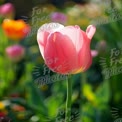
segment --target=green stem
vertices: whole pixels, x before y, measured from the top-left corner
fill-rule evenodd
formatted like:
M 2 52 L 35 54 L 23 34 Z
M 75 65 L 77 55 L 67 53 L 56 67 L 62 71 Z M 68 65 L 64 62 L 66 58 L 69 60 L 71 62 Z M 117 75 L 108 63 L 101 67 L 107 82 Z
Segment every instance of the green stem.
M 80 120 L 78 121 L 83 121 L 82 118 L 82 114 L 83 106 L 82 108 L 83 104 L 83 88 L 86 83 L 87 79 L 86 77 L 86 73 L 85 72 L 81 74 L 81 84 L 80 91 L 81 89 L 80 94 L 80 118 L 79 116 Z
M 72 81 L 69 81 L 67 77 L 67 94 L 66 107 L 66 111 L 65 122 L 70 122 L 70 121 L 71 117 L 70 119 L 71 113 L 71 105 L 72 91 Z

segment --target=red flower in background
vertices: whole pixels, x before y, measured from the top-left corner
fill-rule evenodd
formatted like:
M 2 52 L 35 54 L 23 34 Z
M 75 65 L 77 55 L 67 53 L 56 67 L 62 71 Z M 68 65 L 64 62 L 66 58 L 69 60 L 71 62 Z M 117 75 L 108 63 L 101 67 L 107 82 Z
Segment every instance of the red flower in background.
M 2 112 L 0 112 L 0 118 L 3 117 L 7 116 L 6 115 L 6 113 Z
M 3 29 L 5 32 L 5 33 L 8 37 L 9 38 L 13 40 L 20 40 L 26 37 L 30 31 L 30 26 L 26 24 L 23 20 L 15 20 L 5 19 L 2 24 Z
M 93 25 L 88 26 L 85 33 L 83 30 L 81 30 L 79 26 L 68 26 L 64 27 L 63 25 L 56 23 L 48 23 L 50 24 L 45 24 L 39 28 L 37 35 L 37 39 L 40 51 L 47 65 L 51 70 L 61 74 L 67 74 L 69 73 L 74 74 L 78 73 L 82 71 L 82 72 L 88 69 L 90 66 L 92 62 L 92 57 L 90 47 L 90 43 L 92 38 L 95 33 L 96 29 Z

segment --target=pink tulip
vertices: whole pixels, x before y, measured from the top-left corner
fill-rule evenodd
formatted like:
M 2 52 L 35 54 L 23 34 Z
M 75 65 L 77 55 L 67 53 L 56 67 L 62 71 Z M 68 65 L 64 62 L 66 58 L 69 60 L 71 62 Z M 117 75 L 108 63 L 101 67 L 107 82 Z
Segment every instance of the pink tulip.
M 0 6 L 0 15 L 6 18 L 13 18 L 14 14 L 14 10 L 15 12 L 13 4 L 9 3 L 7 3 L 5 4 Z
M 67 16 L 64 14 L 59 12 L 55 12 L 51 14 L 51 18 L 50 16 L 52 22 L 57 22 L 62 24 L 66 24 L 67 20 Z
M 96 29 L 93 25 L 89 25 L 86 30 L 86 32 L 80 29 L 80 27 L 76 25 L 77 26 L 68 26 L 64 27 L 63 25 L 56 23 L 48 23 L 50 24 L 45 24 L 40 27 L 37 34 L 37 39 L 40 51 L 44 60 L 46 64 L 52 71 L 62 74 L 74 74 L 85 71 L 89 68 L 92 62 L 92 58 L 90 48 L 90 43 L 92 38 L 95 33 Z
M 24 47 L 23 47 L 19 45 L 12 45 L 14 46 L 10 46 L 6 48 L 6 53 L 9 59 L 15 62 L 18 62 L 19 61 L 24 57 L 25 51 Z

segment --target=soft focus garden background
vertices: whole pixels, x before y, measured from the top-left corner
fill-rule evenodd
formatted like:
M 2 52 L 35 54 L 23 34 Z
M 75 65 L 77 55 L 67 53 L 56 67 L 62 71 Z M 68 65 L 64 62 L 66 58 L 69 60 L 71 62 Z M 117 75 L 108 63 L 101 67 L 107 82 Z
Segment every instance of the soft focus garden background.
M 84 73 L 80 73 L 76 75 L 72 75 L 70 79 L 73 83 L 72 104 L 72 115 L 71 122 L 107 122 L 122 121 L 122 73 L 122 25 L 122 1 L 120 0 L 58 0 L 5 0 L 0 0 L 0 70 L 0 118 L 4 117 L 6 121 L 10 119 L 14 122 L 64 122 L 65 112 L 66 90 L 66 81 L 65 83 L 66 76 L 62 76 L 52 72 L 46 67 L 40 53 L 36 38 L 37 31 L 39 27 L 43 24 L 47 22 L 57 22 L 61 23 L 65 25 L 78 25 L 85 31 L 86 27 L 90 24 L 96 25 L 97 31 L 92 41 L 91 46 L 93 58 L 93 63 L 89 70 Z M 47 84 L 41 84 L 44 80 Z M 5 6 L 3 6 L 7 3 L 12 3 Z M 14 19 L 12 20 L 4 20 L 6 19 Z M 16 21 L 20 19 L 24 21 Z

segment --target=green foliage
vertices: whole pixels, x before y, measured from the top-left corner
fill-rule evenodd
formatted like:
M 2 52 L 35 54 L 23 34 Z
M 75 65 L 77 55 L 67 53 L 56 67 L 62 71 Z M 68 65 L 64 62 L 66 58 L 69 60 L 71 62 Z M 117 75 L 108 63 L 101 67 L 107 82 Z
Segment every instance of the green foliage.
M 61 80 L 59 79 L 48 84 L 42 85 L 37 84 L 36 81 L 38 78 L 41 83 L 41 77 L 48 75 L 52 76 L 57 74 L 52 72 L 48 69 L 50 73 L 46 72 L 44 76 L 44 62 L 39 51 L 36 39 L 36 32 L 31 36 L 24 39 L 20 42 L 12 42 L 12 40 L 9 40 L 3 31 L 0 25 L 0 114 L 4 113 L 14 121 L 12 122 L 56 122 L 57 118 L 60 118 L 60 122 L 64 121 L 65 113 L 66 89 L 66 83 L 65 79 Z M 96 49 L 96 44 L 100 42 L 101 40 L 105 40 L 107 47 L 104 52 L 99 52 L 98 56 L 93 59 L 93 63 L 91 67 L 87 72 L 74 75 L 70 76 L 70 79 L 73 84 L 72 103 L 72 116 L 75 116 L 74 110 L 78 111 L 77 112 L 77 117 L 74 117 L 72 122 L 107 122 L 116 120 L 111 113 L 111 108 L 121 106 L 122 100 L 122 94 L 121 81 L 122 77 L 121 72 L 117 74 L 113 74 L 110 78 L 106 79 L 104 72 L 106 68 L 112 68 L 111 64 L 111 49 L 115 48 L 121 51 L 121 54 L 117 58 L 114 54 L 115 59 L 118 59 L 122 57 L 122 51 L 121 49 L 122 43 L 122 19 L 117 20 L 106 24 L 97 25 L 97 31 L 93 39 L 92 44 L 92 49 Z M 67 6 L 61 11 L 65 11 L 67 16 L 70 18 L 66 25 L 72 24 L 79 24 L 82 28 L 86 28 L 86 23 L 93 19 L 97 19 L 99 17 L 93 18 L 87 14 L 82 12 L 77 8 L 79 6 L 73 6 L 74 4 L 70 6 L 72 7 Z M 23 45 L 26 49 L 26 53 L 24 58 L 19 62 L 13 62 L 7 58 L 5 51 L 6 47 L 17 43 Z M 122 13 L 122 8 L 119 8 L 117 2 L 115 2 L 114 5 L 120 14 Z M 102 66 L 100 61 L 101 57 L 105 58 L 106 67 Z M 46 14 L 46 17 L 50 11 L 59 11 L 59 9 L 49 7 L 49 9 Z M 102 14 L 101 17 L 110 16 L 110 14 L 106 14 L 106 12 L 102 10 Z M 34 16 L 38 18 L 45 15 L 42 13 Z M 121 67 L 122 65 L 121 60 L 119 64 L 115 65 L 115 67 Z M 38 22 L 39 26 L 45 22 Z M 110 72 L 106 75 L 110 75 L 113 71 Z M 68 14 L 71 12 L 72 10 L 72 16 Z M 86 20 L 81 22 L 79 19 Z M 120 114 L 119 118 L 122 118 L 122 115 Z M 3 23 L 1 18 L 0 23 Z M 99 4 L 100 10 L 102 8 Z M 80 14 L 77 13 L 79 10 Z M 34 25 L 32 25 L 33 30 Z

